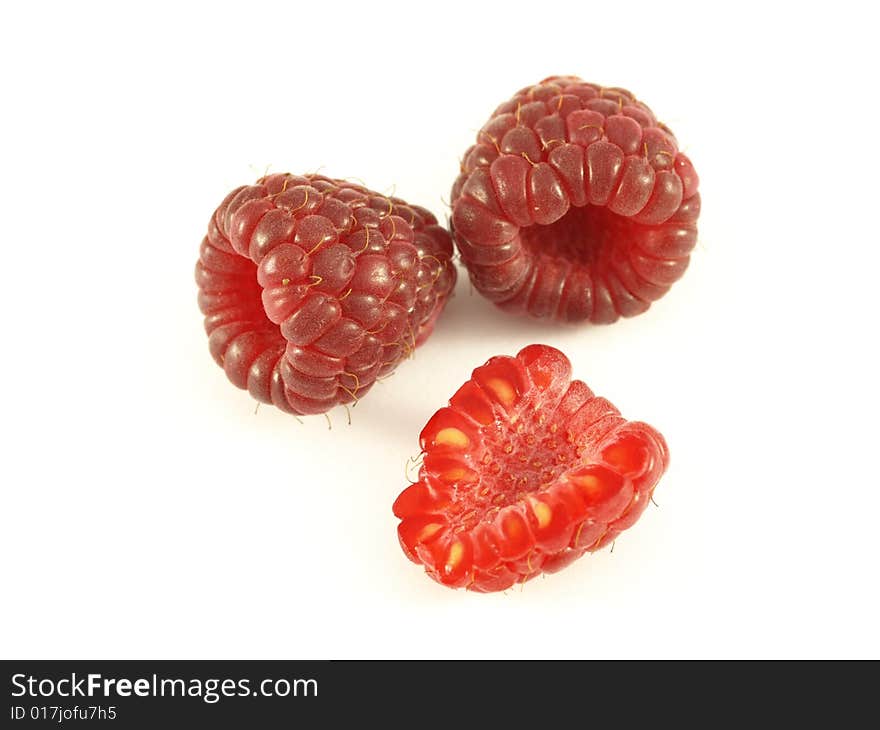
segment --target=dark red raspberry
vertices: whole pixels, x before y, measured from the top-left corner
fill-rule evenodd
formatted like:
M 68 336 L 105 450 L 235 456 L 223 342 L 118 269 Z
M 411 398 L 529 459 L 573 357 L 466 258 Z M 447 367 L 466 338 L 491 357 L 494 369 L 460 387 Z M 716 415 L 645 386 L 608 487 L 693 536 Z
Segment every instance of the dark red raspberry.
M 273 174 L 231 192 L 212 216 L 196 268 L 200 308 L 204 314 L 211 354 L 236 386 L 248 389 L 255 399 L 294 414 L 316 414 L 360 398 L 429 335 L 456 281 L 450 236 L 428 210 L 371 191 L 359 185 L 318 175 Z
M 645 312 L 685 272 L 696 237 L 696 223 L 700 208 L 697 175 L 689 159 L 679 151 L 675 137 L 665 125 L 658 123 L 650 109 L 626 90 L 589 84 L 574 76 L 551 77 L 518 93 L 500 106 L 478 134 L 477 143 L 466 151 L 452 194 L 454 237 L 475 288 L 504 309 L 564 320 L 606 323 Z
M 513 357 L 495 357 L 474 371 L 472 376 L 428 422 L 420 436 L 424 459 L 417 482 L 403 491 L 394 504 L 394 514 L 402 520 L 397 531 L 407 557 L 424 565 L 428 575 L 443 584 L 482 592 L 499 591 L 544 572 L 556 572 L 587 552 L 599 550 L 636 522 L 651 498 L 655 486 L 668 465 L 668 452 L 663 436 L 645 423 L 625 421 L 611 402 L 595 396 L 583 382 L 571 379 L 571 364 L 561 352 L 545 345 L 530 345 Z

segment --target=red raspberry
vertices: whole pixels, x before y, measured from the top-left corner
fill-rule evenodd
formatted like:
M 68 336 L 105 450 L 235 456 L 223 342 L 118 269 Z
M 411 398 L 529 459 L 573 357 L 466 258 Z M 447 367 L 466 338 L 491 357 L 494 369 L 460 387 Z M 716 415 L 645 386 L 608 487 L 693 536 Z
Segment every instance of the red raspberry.
M 273 174 L 231 192 L 212 216 L 196 268 L 200 308 L 204 314 L 211 354 L 236 386 L 247 389 L 258 400 L 294 414 L 318 414 L 362 397 L 379 377 L 387 373 L 428 336 L 456 281 L 450 236 L 429 211 L 396 198 L 388 198 L 355 184 L 318 175 Z
M 452 194 L 454 237 L 475 288 L 504 309 L 563 320 L 605 323 L 644 312 L 685 272 L 696 237 L 696 223 L 700 208 L 697 175 L 689 159 L 679 151 L 675 137 L 666 126 L 657 122 L 651 110 L 625 89 L 601 87 L 571 76 L 549 78 L 535 86 L 524 88 L 495 111 L 465 155 Z
M 420 436 L 424 459 L 417 482 L 404 490 L 393 505 L 394 514 L 402 520 L 398 528 L 400 542 L 408 558 L 424 565 L 428 575 L 445 585 L 483 592 L 499 591 L 544 572 L 557 572 L 588 551 L 595 551 L 611 543 L 620 532 L 633 525 L 646 507 L 656 485 L 668 465 L 668 451 L 663 437 L 648 424 L 626 421 L 609 401 L 595 396 L 583 382 L 571 379 L 571 364 L 561 352 L 545 345 L 530 345 L 514 357 L 495 357 L 474 371 L 472 376 L 428 422 Z

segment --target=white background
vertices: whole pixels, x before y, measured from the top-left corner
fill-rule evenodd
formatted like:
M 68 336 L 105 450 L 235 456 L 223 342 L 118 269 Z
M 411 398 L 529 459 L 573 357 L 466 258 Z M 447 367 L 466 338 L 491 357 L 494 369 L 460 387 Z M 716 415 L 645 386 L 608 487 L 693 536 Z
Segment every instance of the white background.
M 878 157 L 875 26 L 856 3 L 743 3 L 721 10 L 704 3 L 357 3 L 287 3 L 6 4 L 0 13 L 2 262 L 2 505 L 0 509 L 0 655 L 8 658 L 676 657 L 878 657 L 877 435 Z M 433 338 L 355 409 L 350 427 L 342 410 L 300 423 L 234 389 L 208 355 L 192 271 L 209 215 L 228 190 L 272 170 L 356 177 L 444 215 L 459 157 L 498 102 L 550 74 L 569 74 L 631 89 L 673 128 L 702 178 L 701 239 L 686 277 L 646 315 L 605 328 L 566 328 L 510 317 L 470 292 L 465 275 Z M 448 590 L 430 581 L 399 550 L 391 508 L 422 425 L 483 360 L 533 342 L 549 343 L 569 353 L 577 374 L 630 417 L 649 421 L 667 436 L 673 460 L 650 511 L 608 551 L 504 594 L 486 596 Z

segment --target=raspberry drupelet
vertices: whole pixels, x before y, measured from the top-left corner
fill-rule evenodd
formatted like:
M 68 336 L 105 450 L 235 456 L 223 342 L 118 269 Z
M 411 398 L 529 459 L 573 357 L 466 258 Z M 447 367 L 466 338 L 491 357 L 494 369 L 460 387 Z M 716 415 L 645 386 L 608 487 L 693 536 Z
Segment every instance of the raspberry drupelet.
M 418 481 L 404 490 L 394 503 L 393 512 L 401 520 L 397 532 L 405 554 L 414 562 L 423 564 L 428 575 L 444 585 L 482 592 L 501 591 L 546 572 L 557 572 L 584 554 L 607 546 L 641 516 L 670 460 L 664 438 L 648 424 L 626 421 L 609 401 L 595 396 L 581 380 L 571 380 L 571 364 L 559 350 L 543 345 L 530 345 L 513 357 L 494 357 L 481 367 L 426 424 L 420 437 L 424 458 Z
M 625 89 L 600 87 L 572 76 L 555 76 L 520 91 L 498 107 L 465 154 L 451 195 L 453 235 L 475 288 L 505 310 L 573 322 L 609 323 L 644 312 L 683 275 L 696 240 L 700 201 L 696 171 L 669 128 L 658 122 L 649 108 Z
M 201 247 L 195 273 L 211 354 L 234 385 L 248 390 L 255 399 L 294 414 L 316 414 L 363 397 L 378 377 L 388 374 L 429 335 L 456 282 L 451 238 L 428 210 L 394 197 L 386 197 L 353 183 L 317 175 L 272 174 L 229 193 L 213 215 Z

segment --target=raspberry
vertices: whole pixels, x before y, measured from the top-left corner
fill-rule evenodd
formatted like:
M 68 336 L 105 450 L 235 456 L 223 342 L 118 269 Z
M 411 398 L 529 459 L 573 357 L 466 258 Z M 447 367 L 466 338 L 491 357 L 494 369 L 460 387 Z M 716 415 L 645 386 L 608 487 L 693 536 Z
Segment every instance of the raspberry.
M 696 237 L 696 223 L 700 208 L 697 175 L 689 159 L 679 151 L 673 132 L 658 122 L 649 108 L 624 89 L 601 87 L 571 76 L 553 77 L 520 91 L 497 109 L 465 154 L 452 194 L 454 237 L 475 288 L 504 309 L 563 320 L 608 323 L 644 312 L 685 272 Z
M 648 424 L 626 421 L 609 401 L 595 396 L 583 382 L 571 379 L 571 364 L 560 351 L 544 345 L 530 345 L 513 357 L 495 357 L 473 371 L 473 375 L 429 421 L 419 436 L 424 457 L 418 481 L 404 490 L 394 504 L 400 542 L 406 555 L 441 584 L 482 592 L 500 591 L 542 573 L 558 571 L 588 551 L 596 551 L 611 543 L 620 532 L 633 525 L 646 507 L 656 485 L 668 465 L 668 451 L 663 437 Z
M 255 399 L 294 414 L 316 414 L 360 398 L 429 335 L 456 281 L 450 236 L 429 211 L 396 198 L 388 198 L 355 184 L 318 175 L 273 174 L 231 192 L 214 213 L 201 247 L 195 275 L 211 353 L 233 384 L 250 392 Z

